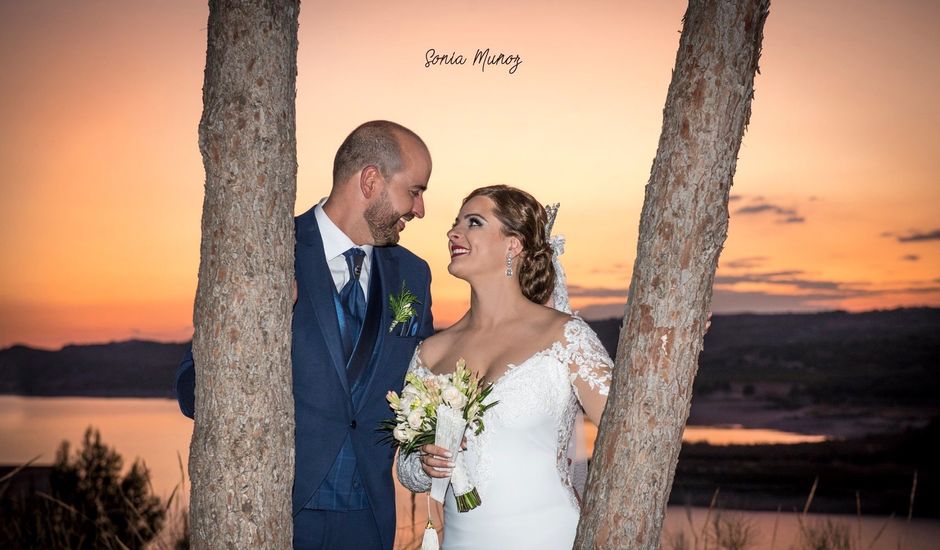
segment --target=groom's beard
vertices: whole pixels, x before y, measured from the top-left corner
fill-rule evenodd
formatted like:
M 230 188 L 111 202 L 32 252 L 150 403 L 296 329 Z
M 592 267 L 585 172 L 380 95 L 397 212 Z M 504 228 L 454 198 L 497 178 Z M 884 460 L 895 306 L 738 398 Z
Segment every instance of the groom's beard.
M 396 212 L 391 205 L 389 200 L 387 191 L 383 189 L 378 201 L 366 209 L 364 213 L 364 217 L 368 225 L 376 246 L 396 244 L 399 240 L 398 223 L 400 218 L 404 217 L 404 214 Z

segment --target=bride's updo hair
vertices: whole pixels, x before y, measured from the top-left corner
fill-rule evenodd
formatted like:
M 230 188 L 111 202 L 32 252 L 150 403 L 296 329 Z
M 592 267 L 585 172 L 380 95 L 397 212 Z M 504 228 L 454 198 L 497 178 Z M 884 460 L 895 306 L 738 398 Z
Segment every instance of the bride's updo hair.
M 497 185 L 475 189 L 464 199 L 464 203 L 477 196 L 487 196 L 494 204 L 494 213 L 503 226 L 503 233 L 508 236 L 516 236 L 521 242 L 523 247 L 519 263 L 514 262 L 515 268 L 518 272 L 521 289 L 524 296 L 531 301 L 538 304 L 545 304 L 553 291 L 556 276 L 552 260 L 552 250 L 546 235 L 547 214 L 543 206 L 530 194 L 517 188 L 504 185 Z

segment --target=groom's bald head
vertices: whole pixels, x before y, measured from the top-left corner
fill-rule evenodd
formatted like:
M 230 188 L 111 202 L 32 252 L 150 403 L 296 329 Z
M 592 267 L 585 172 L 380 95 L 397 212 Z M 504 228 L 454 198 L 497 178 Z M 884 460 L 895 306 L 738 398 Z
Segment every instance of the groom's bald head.
M 391 245 L 398 242 L 400 233 L 412 219 L 425 216 L 423 194 L 427 188 L 432 166 L 430 155 L 424 142 L 412 131 L 396 123 L 385 121 L 370 121 L 356 128 L 344 141 L 336 153 L 334 164 L 332 189 L 323 209 L 333 222 L 357 244 Z
M 385 179 L 389 179 L 402 169 L 402 147 L 417 147 L 429 158 L 430 156 L 426 145 L 418 135 L 402 125 L 390 121 L 378 120 L 364 123 L 351 132 L 340 146 L 334 159 L 333 172 L 333 185 L 339 185 L 367 166 L 375 166 Z

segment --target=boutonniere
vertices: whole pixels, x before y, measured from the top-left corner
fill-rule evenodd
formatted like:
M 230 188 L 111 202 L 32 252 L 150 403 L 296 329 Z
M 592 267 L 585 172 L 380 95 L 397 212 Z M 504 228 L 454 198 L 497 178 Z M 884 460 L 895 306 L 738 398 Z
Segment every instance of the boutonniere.
M 397 295 L 393 294 L 389 296 L 389 303 L 393 318 L 389 328 L 390 334 L 397 325 L 402 324 L 401 335 L 403 335 L 407 322 L 417 315 L 413 304 L 422 304 L 417 300 L 417 296 L 410 291 L 406 286 L 405 281 L 402 281 L 402 286 L 400 291 Z

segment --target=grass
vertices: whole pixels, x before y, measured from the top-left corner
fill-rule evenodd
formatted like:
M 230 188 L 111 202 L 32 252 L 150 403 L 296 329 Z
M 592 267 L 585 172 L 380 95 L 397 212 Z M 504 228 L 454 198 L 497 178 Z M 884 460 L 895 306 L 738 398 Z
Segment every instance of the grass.
M 762 535 L 755 523 L 745 516 L 726 512 L 717 508 L 719 490 L 715 489 L 703 522 L 700 526 L 695 525 L 690 508 L 686 507 L 687 528 L 674 532 L 665 533 L 661 546 L 662 550 L 744 550 L 757 547 Z M 888 516 L 875 534 L 866 539 L 862 532 L 862 506 L 859 492 L 855 493 L 856 521 L 854 527 L 850 521 L 829 518 L 811 518 L 810 510 L 819 486 L 818 476 L 810 489 L 802 510 L 797 516 L 798 533 L 795 542 L 786 547 L 780 546 L 780 550 L 872 550 L 884 534 L 895 514 Z M 917 487 L 918 474 L 915 470 L 911 487 L 907 519 L 908 527 L 913 515 L 913 505 Z M 778 531 L 780 512 L 779 506 L 775 518 L 768 548 L 774 550 L 778 549 Z M 901 530 L 897 542 L 897 550 L 904 550 L 905 530 Z
M 830 517 L 823 520 L 809 521 L 807 515 L 820 479 L 816 478 L 810 492 L 803 510 L 798 519 L 800 538 L 800 550 L 870 550 L 882 536 L 889 523 L 894 517 L 893 512 L 884 522 L 877 533 L 866 543 L 862 536 L 861 521 L 862 515 L 860 494 L 856 491 L 856 507 L 857 529 L 854 537 L 849 523 L 833 521 Z M 912 489 L 910 502 L 911 502 L 910 512 L 912 513 L 913 507 L 914 489 Z M 914 477 L 914 488 L 916 488 L 916 480 L 917 474 L 915 470 Z
M 686 530 L 666 534 L 663 547 L 668 550 L 747 550 L 751 548 L 756 548 L 757 538 L 759 531 L 754 522 L 742 514 L 719 510 L 716 506 L 720 490 L 716 488 L 714 492 L 704 520 L 700 528 L 696 527 L 692 517 L 691 508 L 686 507 L 686 515 L 690 535 L 686 535 Z
M 165 507 L 166 520 L 163 527 L 157 535 L 147 546 L 147 550 L 188 550 L 190 546 L 188 507 L 184 505 L 181 496 L 185 491 L 187 484 L 186 474 L 181 455 L 177 452 L 180 476 L 180 480 L 173 488 L 167 500 Z

